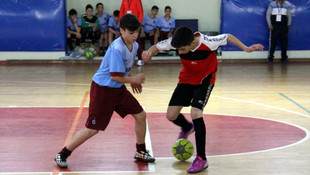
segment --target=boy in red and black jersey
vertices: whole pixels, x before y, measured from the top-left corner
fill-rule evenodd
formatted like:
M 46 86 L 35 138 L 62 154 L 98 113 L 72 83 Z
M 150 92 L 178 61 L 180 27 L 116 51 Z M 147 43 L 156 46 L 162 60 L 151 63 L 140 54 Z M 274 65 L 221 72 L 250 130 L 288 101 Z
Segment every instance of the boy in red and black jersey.
M 188 168 L 188 173 L 194 173 L 199 172 L 207 168 L 208 166 L 205 150 L 206 140 L 206 130 L 204 121 L 202 116 L 204 107 L 206 105 L 212 90 L 214 86 L 217 68 L 217 62 L 216 49 L 220 46 L 225 45 L 229 42 L 237 46 L 246 52 L 252 52 L 256 50 L 263 50 L 263 46 L 260 44 L 255 44 L 249 47 L 245 46 L 239 39 L 230 34 L 224 34 L 210 37 L 199 32 L 193 33 L 189 27 L 180 27 L 175 32 L 174 37 L 164 40 L 153 46 L 147 51 L 143 52 L 142 57 L 145 61 L 151 60 L 152 56 L 163 50 L 167 50 L 174 49 L 178 50 L 183 67 L 179 75 L 179 82 L 170 100 L 166 116 L 168 120 L 181 127 L 181 131 L 177 139 L 186 138 L 195 131 L 197 156 L 191 167 Z M 184 106 L 191 106 L 191 117 L 194 123 L 188 122 L 180 112 Z

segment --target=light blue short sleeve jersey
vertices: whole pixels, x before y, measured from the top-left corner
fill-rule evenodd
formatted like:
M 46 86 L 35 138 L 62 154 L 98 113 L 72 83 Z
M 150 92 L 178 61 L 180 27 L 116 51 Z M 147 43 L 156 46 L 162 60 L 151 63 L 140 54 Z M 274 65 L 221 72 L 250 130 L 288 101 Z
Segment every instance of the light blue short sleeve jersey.
M 113 88 L 119 88 L 124 84 L 111 79 L 111 73 L 122 73 L 125 75 L 123 76 L 128 76 L 130 72 L 131 67 L 133 66 L 136 55 L 138 48 L 138 43 L 134 41 L 132 51 L 130 51 L 126 45 L 121 37 L 120 37 L 113 41 L 113 42 L 109 47 L 101 63 L 100 67 L 97 71 L 93 77 L 93 81 L 97 83 L 97 84 L 101 86 L 105 86 Z
M 120 30 L 120 28 L 118 24 L 114 19 L 111 15 L 111 17 L 109 19 L 108 27 L 110 27 L 115 30 L 119 32 Z
M 100 30 L 104 30 L 106 32 L 108 29 L 108 24 L 110 16 L 107 12 L 103 12 L 103 15 L 100 17 L 101 16 L 97 16 L 99 21 L 100 29 Z
M 143 28 L 143 30 L 145 33 L 149 33 L 154 30 L 156 29 L 156 25 L 158 20 L 158 18 L 154 17 L 156 18 L 152 18 L 148 15 L 144 15 L 142 24 Z
M 172 17 L 170 17 L 170 18 L 167 22 L 164 15 L 163 17 L 160 18 L 157 23 L 157 27 L 161 28 L 160 29 L 160 31 L 169 32 L 171 32 L 169 31 L 173 28 L 175 28 L 175 19 Z
M 67 28 L 68 28 L 73 31 L 76 31 L 76 29 L 70 18 L 71 17 L 67 17 L 67 23 L 66 24 Z M 81 26 L 82 20 L 81 22 L 81 18 L 78 17 L 77 24 L 79 26 Z

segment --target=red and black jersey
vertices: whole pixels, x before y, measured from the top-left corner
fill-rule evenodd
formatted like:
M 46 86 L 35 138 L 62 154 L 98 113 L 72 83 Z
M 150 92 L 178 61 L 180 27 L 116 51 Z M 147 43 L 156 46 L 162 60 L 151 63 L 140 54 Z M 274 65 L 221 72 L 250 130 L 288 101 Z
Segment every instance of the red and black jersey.
M 217 68 L 217 61 L 216 50 L 219 46 L 227 44 L 227 34 L 225 34 L 214 36 L 208 36 L 198 32 L 196 32 L 194 37 L 200 37 L 198 46 L 193 50 L 192 50 L 186 54 L 180 54 L 180 58 L 183 66 L 179 76 L 179 83 L 183 84 L 187 84 L 196 85 L 201 84 L 202 81 L 207 75 L 212 74 L 211 82 L 209 83 L 213 84 L 215 83 L 215 79 Z M 176 49 L 171 46 L 171 42 L 172 38 L 170 38 L 160 42 L 156 45 L 159 50 L 165 50 Z

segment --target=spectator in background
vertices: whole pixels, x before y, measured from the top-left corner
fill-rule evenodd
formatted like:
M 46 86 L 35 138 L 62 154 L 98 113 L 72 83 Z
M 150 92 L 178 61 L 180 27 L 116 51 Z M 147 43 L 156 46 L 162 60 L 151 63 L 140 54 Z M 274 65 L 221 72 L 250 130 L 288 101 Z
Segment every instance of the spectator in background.
M 72 51 L 74 49 L 74 45 L 77 46 L 81 45 L 80 44 L 80 40 L 82 37 L 80 31 L 81 33 L 80 25 L 81 27 L 81 19 L 77 17 L 77 11 L 75 9 L 71 9 L 69 12 L 69 16 L 67 18 L 67 44 L 69 47 L 69 49 L 67 50 Z M 73 39 L 76 39 L 75 44 L 73 44 Z
M 120 19 L 123 15 L 128 14 L 132 14 L 136 16 L 139 20 L 141 24 L 143 21 L 143 8 L 141 0 L 122 0 L 122 3 L 120 9 Z M 144 61 L 143 61 L 141 56 L 142 52 L 142 50 L 139 46 L 139 49 L 137 53 L 138 59 L 137 65 L 141 66 L 144 65 Z M 141 30 L 140 29 L 139 35 L 137 41 L 138 42 L 139 42 L 140 34 Z
M 110 16 L 107 12 L 104 12 L 104 5 L 101 3 L 97 3 L 96 8 L 97 9 L 97 13 L 96 15 L 99 21 L 101 35 L 100 36 L 99 43 L 100 51 L 99 55 L 102 56 L 104 56 L 105 50 L 107 49 L 108 45 L 108 24 Z
M 155 38 L 156 25 L 158 20 L 158 18 L 156 18 L 156 16 L 158 12 L 159 8 L 157 6 L 153 6 L 150 14 L 144 15 L 142 24 L 141 28 L 141 32 L 139 40 L 139 46 L 141 50 L 145 50 L 145 39 L 150 39 L 151 46 L 152 45 L 157 44 L 158 40 L 158 38 Z
M 109 42 L 109 44 L 110 46 L 113 41 L 115 37 L 115 39 L 118 38 L 120 35 L 120 28 L 118 23 L 119 19 L 119 15 L 120 11 L 119 10 L 115 10 L 113 13 L 113 17 L 111 17 L 110 16 L 108 25 L 109 31 L 109 38 L 108 36 Z
M 140 0 L 122 0 L 122 3 L 120 9 L 120 13 L 119 18 L 120 20 L 122 16 L 126 14 L 131 14 L 135 15 L 139 20 L 141 24 L 143 20 L 143 9 L 142 4 Z
M 99 29 L 99 22 L 97 16 L 94 16 L 93 13 L 93 9 L 92 5 L 88 4 L 85 9 L 86 9 L 86 14 L 84 15 L 82 15 L 82 27 L 81 31 L 82 35 L 82 41 L 84 44 L 86 39 L 91 39 L 92 44 L 94 44 L 96 40 L 98 40 L 100 36 L 101 33 Z
M 291 24 L 291 11 L 289 5 L 283 0 L 278 0 L 271 2 L 266 13 L 266 18 L 270 31 L 269 46 L 269 50 L 268 61 L 269 63 L 273 62 L 274 54 L 278 39 L 280 39 L 281 51 L 281 62 L 283 63 L 287 63 L 288 61 L 287 53 L 288 39 L 288 34 L 289 28 Z
M 158 20 L 157 27 L 156 36 L 154 37 L 158 37 L 159 35 L 159 41 L 161 41 L 165 39 L 169 38 L 173 36 L 173 33 L 175 29 L 175 20 L 172 16 L 171 18 L 171 8 L 170 6 L 166 6 L 165 9 L 165 15 Z

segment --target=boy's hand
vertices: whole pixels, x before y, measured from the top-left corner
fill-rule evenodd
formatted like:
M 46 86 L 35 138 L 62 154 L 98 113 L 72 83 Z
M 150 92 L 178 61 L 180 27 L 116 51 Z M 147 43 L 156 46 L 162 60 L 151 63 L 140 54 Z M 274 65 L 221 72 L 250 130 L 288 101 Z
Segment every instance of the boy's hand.
M 132 78 L 134 78 L 134 82 L 130 83 L 133 84 L 140 84 L 140 86 L 143 82 L 144 83 L 145 78 L 144 73 L 141 73 L 136 75 Z
M 131 84 L 131 85 L 133 92 L 138 94 L 142 92 L 142 85 L 140 84 L 144 83 L 145 77 L 143 73 L 141 73 L 136 75 L 132 78 L 134 78 L 134 82 L 132 83 Z
M 140 84 L 135 84 L 131 83 L 131 85 L 133 93 L 135 93 L 140 94 L 142 91 L 142 85 Z
M 148 51 L 143 51 L 142 54 L 142 58 L 144 61 L 148 61 L 151 60 L 152 56 L 152 52 Z
M 252 52 L 256 50 L 262 51 L 264 48 L 264 46 L 260 44 L 256 44 L 252 45 L 249 47 L 247 47 L 243 50 L 246 52 Z

